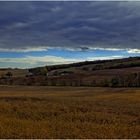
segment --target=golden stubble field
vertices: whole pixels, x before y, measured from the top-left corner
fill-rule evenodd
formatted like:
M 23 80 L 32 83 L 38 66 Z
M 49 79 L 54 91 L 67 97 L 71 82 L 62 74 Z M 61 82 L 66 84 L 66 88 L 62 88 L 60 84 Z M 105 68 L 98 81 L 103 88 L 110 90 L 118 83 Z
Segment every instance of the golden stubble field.
M 65 138 L 93 138 L 140 138 L 140 88 L 105 88 L 83 87 L 25 87 L 17 86 L 13 87 L 5 86 L 0 86 L 0 138 Z

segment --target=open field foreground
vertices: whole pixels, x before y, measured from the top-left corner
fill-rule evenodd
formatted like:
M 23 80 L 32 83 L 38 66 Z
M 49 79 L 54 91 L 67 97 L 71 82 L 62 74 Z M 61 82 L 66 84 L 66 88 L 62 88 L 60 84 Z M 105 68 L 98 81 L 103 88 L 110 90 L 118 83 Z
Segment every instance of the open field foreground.
M 1 86 L 0 89 L 0 138 L 140 138 L 140 88 L 105 88 L 83 87 L 21 87 L 19 86 L 15 87 Z

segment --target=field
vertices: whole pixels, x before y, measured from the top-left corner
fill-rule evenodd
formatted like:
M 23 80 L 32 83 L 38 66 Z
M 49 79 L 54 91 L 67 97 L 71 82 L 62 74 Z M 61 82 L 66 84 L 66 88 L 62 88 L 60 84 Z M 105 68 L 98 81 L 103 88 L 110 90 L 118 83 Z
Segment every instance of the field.
M 28 74 L 28 70 L 26 69 L 10 69 L 6 68 L 8 69 L 0 69 L 0 77 L 4 75 L 8 72 L 11 72 L 12 73 L 13 77 L 24 77 Z
M 140 138 L 140 88 L 105 88 L 83 87 L 37 87 L 5 86 L 1 86 L 0 89 L 0 138 L 86 138 Z

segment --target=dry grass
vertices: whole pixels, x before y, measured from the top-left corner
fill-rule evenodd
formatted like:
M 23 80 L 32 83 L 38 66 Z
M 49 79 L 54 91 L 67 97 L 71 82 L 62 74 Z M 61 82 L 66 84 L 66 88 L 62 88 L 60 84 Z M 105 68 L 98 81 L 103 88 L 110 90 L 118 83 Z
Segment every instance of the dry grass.
M 75 87 L 19 87 L 2 87 L 1 85 L 0 90 L 0 138 L 140 138 L 140 89 L 118 89 L 120 88 L 113 89 L 109 88 Z
M 13 75 L 13 77 L 24 77 L 29 73 L 27 69 L 10 69 L 4 70 L 6 69 L 0 69 L 0 77 L 4 75 L 8 72 L 11 72 Z

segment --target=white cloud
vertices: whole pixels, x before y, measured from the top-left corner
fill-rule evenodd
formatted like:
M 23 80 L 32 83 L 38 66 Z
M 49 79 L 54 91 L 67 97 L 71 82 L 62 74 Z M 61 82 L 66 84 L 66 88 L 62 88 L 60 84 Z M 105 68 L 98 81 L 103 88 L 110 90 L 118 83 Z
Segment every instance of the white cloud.
M 47 46 L 36 46 L 32 47 L 28 46 L 24 48 L 0 48 L 0 52 L 30 52 L 34 51 L 36 52 L 43 51 L 47 51 L 49 49 L 53 49 L 64 50 L 73 51 L 90 50 L 94 51 L 94 50 L 109 51 L 125 51 L 130 54 L 135 53 L 139 54 L 140 53 L 140 49 L 132 49 L 130 48 L 126 49 L 111 47 L 113 48 L 108 47 L 110 48 L 106 48 L 98 46 L 97 47 L 93 46 L 86 46 L 82 45 L 82 46 L 74 48 L 72 47 L 65 47 L 67 48 L 59 46 L 55 47 Z
M 101 60 L 105 60 L 116 59 L 123 58 L 123 56 L 118 56 L 120 55 L 116 56 L 111 56 L 97 57 L 88 57 L 87 59 L 88 61 Z
M 27 56 L 23 58 L 2 58 L 1 57 L 0 62 L 5 63 L 21 63 L 26 64 L 24 63 L 32 65 L 34 64 L 43 63 L 47 65 L 47 63 L 58 64 L 70 63 L 74 62 L 83 61 L 79 59 L 67 58 L 60 57 L 54 56 L 45 56 L 37 57 L 31 56 Z
M 140 54 L 140 49 L 136 49 L 126 48 L 127 49 L 122 48 L 108 47 L 105 48 L 100 46 L 90 46 L 82 45 L 79 47 L 63 47 L 59 46 L 55 47 L 51 46 L 36 46 L 32 47 L 28 46 L 21 48 L 0 48 L 0 52 L 33 52 L 46 51 L 50 49 L 62 50 L 73 51 L 82 51 L 80 50 L 85 51 L 87 50 L 92 51 L 96 50 L 107 51 L 125 51 L 130 54 L 136 53 L 134 54 Z
M 0 52 L 25 52 L 38 51 L 47 51 L 49 47 L 43 46 L 39 46 L 35 47 L 31 47 L 19 48 L 0 48 Z
M 124 50 L 126 49 L 116 48 L 109 48 L 97 47 L 89 47 L 89 49 L 94 50 L 100 50 L 113 51 L 119 51 Z
M 87 50 L 100 50 L 115 51 L 124 50 L 126 49 L 111 48 L 96 47 L 88 46 L 83 46 L 74 48 L 72 47 L 65 47 L 67 48 L 59 46 L 55 47 L 47 46 L 36 46 L 32 47 L 28 46 L 29 47 L 21 48 L 0 48 L 0 52 L 24 52 L 39 51 L 45 51 L 49 49 L 56 49 L 63 50 L 74 51 L 78 51 L 85 50 L 82 48 L 87 48 Z
M 131 54 L 132 53 L 136 53 L 140 54 L 140 49 L 129 49 L 127 52 Z
M 2 58 L 0 59 L 0 63 L 4 63 L 8 65 L 12 65 L 12 67 L 25 68 L 30 67 L 34 67 L 46 65 L 57 64 L 66 64 L 78 62 L 85 61 L 85 60 L 88 61 L 102 60 L 115 59 L 121 58 L 124 56 L 114 56 L 98 57 L 88 57 L 87 59 L 83 60 L 84 59 L 70 58 L 66 58 L 57 56 L 53 56 L 49 55 L 47 56 L 39 56 L 41 57 L 33 56 L 27 56 L 23 58 Z M 1 65 L 0 65 L 1 68 L 3 66 Z M 20 67 L 19 65 L 20 63 Z

